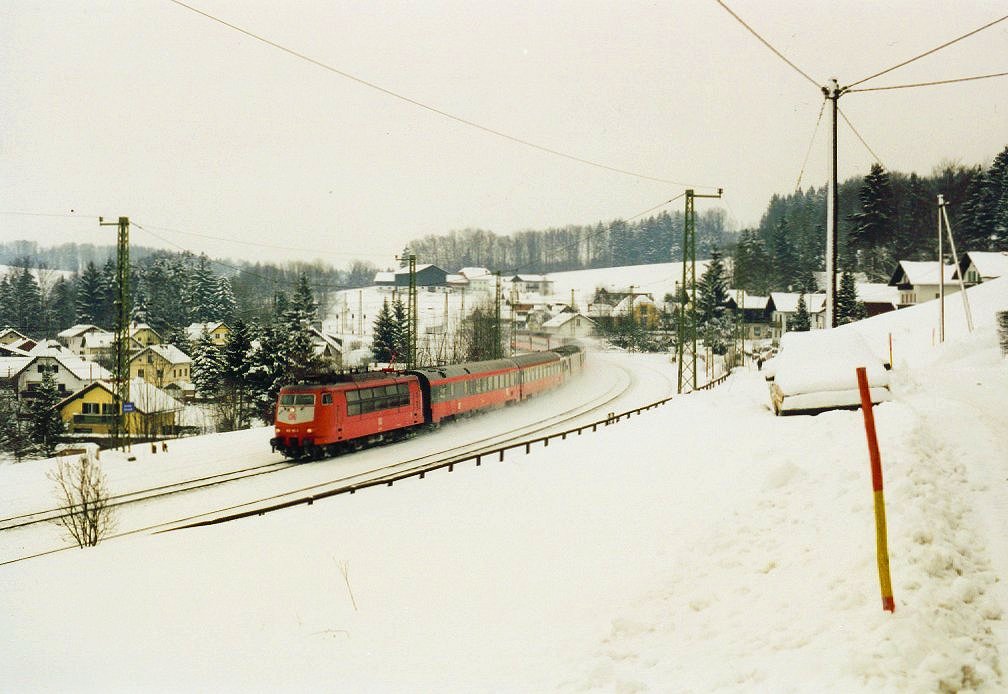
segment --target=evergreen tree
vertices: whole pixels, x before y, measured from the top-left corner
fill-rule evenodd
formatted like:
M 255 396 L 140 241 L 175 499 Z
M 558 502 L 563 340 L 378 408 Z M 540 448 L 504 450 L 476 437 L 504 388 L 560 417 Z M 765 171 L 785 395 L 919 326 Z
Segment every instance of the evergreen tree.
M 217 305 L 217 279 L 212 270 L 210 262 L 207 256 L 203 253 L 198 259 L 189 277 L 188 288 L 188 299 L 190 310 L 189 318 L 193 322 L 206 322 L 218 320 L 220 312 Z
M 76 295 L 73 283 L 59 277 L 56 282 L 50 294 L 49 308 L 53 327 L 52 332 L 58 332 L 71 326 L 75 323 L 76 314 L 75 303 Z
M 392 307 L 392 319 L 394 328 L 393 339 L 394 351 L 397 356 L 397 361 L 404 364 L 409 358 L 410 337 L 409 332 L 409 320 L 406 307 L 401 299 L 396 299 Z
M 311 322 L 317 320 L 318 310 L 318 305 L 315 299 L 314 294 L 309 283 L 307 274 L 302 272 L 299 276 L 295 290 L 291 302 L 291 308 L 294 312 L 298 320 L 307 321 Z
M 207 398 L 212 398 L 216 396 L 225 369 L 224 360 L 219 347 L 213 341 L 208 331 L 204 328 L 198 340 L 194 342 L 190 350 L 192 361 L 192 380 L 198 394 Z
M 76 304 L 76 318 L 78 323 L 99 325 L 102 319 L 104 310 L 104 298 L 101 274 L 93 262 L 89 262 L 77 281 Z
M 372 353 L 376 362 L 387 363 L 391 361 L 393 353 L 398 354 L 397 347 L 398 331 L 386 298 L 373 324 Z
M 232 287 L 230 280 L 225 276 L 221 276 L 217 283 L 215 301 L 218 311 L 218 319 L 229 323 L 233 321 L 238 312 L 238 305 Z
M 790 227 L 786 219 L 782 218 L 773 229 L 771 240 L 772 266 L 772 287 L 781 290 L 789 290 L 798 285 L 799 263 L 798 253 L 791 235 Z
M 41 337 L 44 326 L 42 306 L 42 295 L 37 280 L 28 267 L 23 267 L 20 273 L 16 274 L 11 284 L 11 291 L 13 303 L 12 325 L 24 334 Z
M 15 308 L 14 291 L 8 275 L 4 275 L 0 280 L 0 322 L 5 326 L 14 326 L 17 321 L 17 314 Z
M 811 319 L 808 311 L 804 293 L 799 296 L 796 312 L 794 316 L 788 323 L 788 330 L 796 332 L 805 332 L 810 330 L 811 326 Z
M 23 403 L 12 389 L 4 388 L 0 390 L 0 450 L 10 454 L 16 462 L 20 462 L 32 453 L 33 446 L 29 420 Z
M 851 241 L 855 247 L 862 252 L 864 260 L 862 267 L 870 278 L 877 280 L 887 276 L 891 262 L 891 245 L 894 226 L 894 205 L 892 188 L 889 175 L 880 164 L 875 163 L 866 177 L 859 193 L 860 211 L 851 216 L 854 226 L 851 231 Z
M 989 178 L 992 188 L 991 203 L 993 207 L 992 250 L 1008 250 L 1008 145 L 995 158 L 989 172 Z
M 713 320 L 721 318 L 727 310 L 727 277 L 720 250 L 716 248 L 711 251 L 711 258 L 697 285 L 697 315 L 698 325 L 701 329 Z
M 58 438 L 65 430 L 65 425 L 56 407 L 61 399 L 52 371 L 46 370 L 38 387 L 35 391 L 35 396 L 31 407 L 29 428 L 32 439 L 46 457 L 51 457 L 54 453 Z
M 836 300 L 837 304 L 836 315 L 837 325 L 841 325 L 865 318 L 867 314 L 863 303 L 858 300 L 854 275 L 846 270 L 841 276 L 841 280 Z
M 115 330 L 118 317 L 115 310 L 118 288 L 116 264 L 109 258 L 105 263 L 100 274 L 101 280 L 99 290 L 100 302 L 98 306 L 99 316 L 99 326 L 109 330 Z
M 253 372 L 254 364 L 252 344 L 252 329 L 243 320 L 239 319 L 235 322 L 222 355 L 222 373 L 219 391 L 221 418 L 229 430 L 248 428 L 253 417 L 256 413 Z

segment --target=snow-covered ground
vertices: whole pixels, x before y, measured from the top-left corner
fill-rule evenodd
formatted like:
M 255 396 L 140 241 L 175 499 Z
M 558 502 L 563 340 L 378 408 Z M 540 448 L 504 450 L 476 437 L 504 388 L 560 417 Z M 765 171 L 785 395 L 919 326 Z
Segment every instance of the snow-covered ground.
M 223 526 L 151 536 L 141 535 L 0 567 L 4 646 L 0 651 L 0 689 L 7 691 L 494 691 L 819 692 L 1004 691 L 1008 593 L 1008 450 L 1008 363 L 997 348 L 992 315 L 1008 307 L 1008 279 L 970 290 L 977 330 L 966 336 L 958 301 L 948 303 L 946 343 L 933 345 L 934 302 L 849 326 L 886 358 L 892 334 L 894 399 L 875 408 L 885 482 L 895 613 L 882 612 L 876 565 L 872 488 L 861 412 L 849 410 L 786 418 L 772 417 L 761 373 L 739 371 L 723 385 L 588 434 L 478 467 L 470 466 Z M 658 368 L 674 378 L 674 364 L 637 355 L 624 361 L 646 381 Z M 212 455 L 217 436 L 187 450 L 194 463 Z M 0 466 L 0 487 L 10 484 L 24 464 Z

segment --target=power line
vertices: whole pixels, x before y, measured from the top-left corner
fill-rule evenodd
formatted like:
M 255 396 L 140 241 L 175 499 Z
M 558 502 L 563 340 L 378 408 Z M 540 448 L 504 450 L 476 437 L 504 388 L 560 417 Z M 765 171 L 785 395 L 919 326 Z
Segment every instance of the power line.
M 566 159 L 605 170 L 650 181 L 686 186 L 690 184 L 634 172 L 573 155 L 514 136 L 453 114 L 381 86 L 306 55 L 185 3 L 180 0 L 167 0 L 172 3 L 297 58 L 386 95 L 459 123 L 531 148 Z M 695 186 L 702 188 L 710 188 L 714 186 Z
M 990 74 L 944 80 L 879 87 L 873 87 L 857 89 L 847 89 L 848 93 L 879 91 L 912 88 L 956 83 L 1008 76 L 1008 72 L 999 72 Z
M 1008 14 L 1002 17 L 938 46 L 930 50 L 874 74 L 852 83 L 843 89 L 846 91 L 857 85 L 892 71 L 936 52 L 1008 19 Z M 864 90 L 852 90 L 855 91 L 870 91 L 866 89 Z M 925 86 L 923 85 L 910 85 L 913 86 Z
M 867 143 L 845 114 L 838 107 L 837 110 L 843 119 L 855 135 L 874 158 L 878 164 L 883 165 L 883 162 Z
M 818 88 L 822 85 L 792 62 L 758 33 L 738 15 L 722 0 L 715 0 L 718 4 L 734 18 L 754 36 L 776 55 L 793 69 Z
M 801 182 L 814 144 L 815 138 L 819 128 L 826 104 L 826 100 L 824 99 L 821 106 L 813 133 L 803 162 L 796 183 L 796 191 L 799 191 L 801 187 Z

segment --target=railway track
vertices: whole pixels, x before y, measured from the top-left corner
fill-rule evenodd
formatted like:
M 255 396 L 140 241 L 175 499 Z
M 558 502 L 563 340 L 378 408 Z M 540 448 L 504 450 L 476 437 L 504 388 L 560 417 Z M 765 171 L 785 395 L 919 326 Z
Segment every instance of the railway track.
M 622 377 L 603 394 L 589 401 L 544 419 L 434 453 L 415 457 L 361 472 L 304 486 L 276 494 L 183 518 L 126 530 L 105 538 L 114 539 L 141 533 L 167 530 L 200 520 L 226 515 L 235 511 L 269 504 L 301 495 L 325 493 L 343 487 L 349 487 L 364 481 L 387 478 L 438 466 L 446 460 L 478 454 L 482 450 L 491 450 L 589 415 L 605 408 L 632 388 L 636 382 L 636 377 L 624 367 L 620 367 Z M 114 507 L 127 507 L 169 496 L 190 492 L 270 474 L 293 467 L 312 464 L 285 460 L 120 494 L 110 499 Z M 16 515 L 0 519 L 0 532 L 58 520 L 67 513 L 67 507 Z M 72 548 L 66 546 L 12 559 L 0 561 L 0 566 Z M 491 416 L 503 414 L 498 411 L 487 414 Z

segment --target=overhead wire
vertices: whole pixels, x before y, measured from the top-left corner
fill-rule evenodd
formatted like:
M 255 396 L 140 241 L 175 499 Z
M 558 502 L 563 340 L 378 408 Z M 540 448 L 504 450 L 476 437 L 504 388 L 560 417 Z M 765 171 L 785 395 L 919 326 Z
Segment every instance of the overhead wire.
M 1008 72 L 1002 72 L 968 77 L 932 81 L 879 87 L 871 87 L 855 89 L 846 89 L 847 93 L 869 92 L 912 88 L 956 83 L 1008 76 Z
M 715 0 L 718 4 L 734 18 L 755 37 L 783 61 L 807 80 L 818 88 L 821 88 L 821 84 L 785 56 L 764 38 L 759 33 L 737 14 L 722 0 Z
M 837 110 L 840 115 L 854 134 L 862 144 L 873 157 L 879 165 L 884 165 L 880 158 L 868 144 L 846 115 L 842 111 L 838 106 Z
M 1008 15 L 1005 15 L 982 26 L 944 43 L 932 49 L 862 79 L 856 81 L 844 88 L 849 91 L 853 87 L 897 69 L 936 52 L 967 38 L 1008 19 Z M 852 91 L 870 91 L 866 89 Z M 909 86 L 926 86 L 924 84 Z
M 800 170 L 796 183 L 796 191 L 801 190 L 801 182 L 805 172 L 822 118 L 827 101 L 825 98 L 821 105 L 816 124 L 810 139 L 809 145 Z
M 645 180 L 684 186 L 693 185 L 677 181 L 632 171 L 574 155 L 515 136 L 462 117 L 387 88 L 311 57 L 179 0 L 167 0 L 176 5 L 283 52 L 383 94 L 459 123 L 516 143 L 562 158 L 612 172 Z M 700 188 L 713 188 L 713 186 L 695 185 Z

